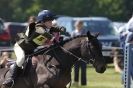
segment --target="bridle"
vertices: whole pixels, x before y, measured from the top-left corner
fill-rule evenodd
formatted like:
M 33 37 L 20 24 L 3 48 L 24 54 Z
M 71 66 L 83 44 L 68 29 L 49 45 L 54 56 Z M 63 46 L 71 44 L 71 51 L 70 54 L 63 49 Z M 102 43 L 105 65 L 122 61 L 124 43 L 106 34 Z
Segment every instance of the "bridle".
M 96 63 L 95 62 L 95 56 L 92 51 L 91 48 L 91 42 L 87 42 L 87 47 L 89 51 L 89 52 L 86 53 L 90 53 L 90 58 L 88 62 L 89 63 L 90 62 L 92 64 Z
M 86 44 L 86 48 L 87 48 L 89 52 L 86 53 L 89 55 L 90 55 L 89 61 L 84 60 L 76 55 L 67 50 L 61 46 L 57 46 L 57 47 L 50 49 L 52 50 L 58 47 L 62 48 L 63 50 L 67 52 L 73 56 L 78 59 L 78 62 L 80 60 L 86 63 L 89 63 L 94 64 L 95 62 L 95 56 L 93 52 L 92 51 L 91 46 L 91 42 L 90 41 L 87 41 L 83 43 L 88 43 Z M 50 50 L 49 49 L 49 51 L 50 51 Z
M 89 52 L 86 53 L 89 55 L 90 55 L 89 61 L 84 60 L 76 55 L 74 54 L 62 47 L 61 48 L 73 56 L 78 59 L 78 62 L 80 60 L 86 63 L 89 63 L 94 64 L 95 62 L 95 55 L 93 53 L 91 49 L 91 44 L 90 46 L 91 43 L 87 41 L 86 40 L 87 44 L 86 48 L 88 48 Z

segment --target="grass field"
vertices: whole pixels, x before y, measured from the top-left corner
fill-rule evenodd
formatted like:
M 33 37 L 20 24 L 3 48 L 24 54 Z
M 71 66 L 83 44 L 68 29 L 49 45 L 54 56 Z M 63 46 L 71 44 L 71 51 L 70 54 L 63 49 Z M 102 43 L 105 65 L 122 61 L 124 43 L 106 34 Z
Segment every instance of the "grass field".
M 113 66 L 109 66 L 106 71 L 105 73 L 101 74 L 95 72 L 94 68 L 93 68 L 89 66 L 87 69 L 87 86 L 81 86 L 80 83 L 77 85 L 73 83 L 72 84 L 71 88 L 123 88 L 123 85 L 121 83 L 121 74 L 120 73 L 116 73 L 114 70 Z M 73 78 L 73 71 L 72 73 L 72 80 Z

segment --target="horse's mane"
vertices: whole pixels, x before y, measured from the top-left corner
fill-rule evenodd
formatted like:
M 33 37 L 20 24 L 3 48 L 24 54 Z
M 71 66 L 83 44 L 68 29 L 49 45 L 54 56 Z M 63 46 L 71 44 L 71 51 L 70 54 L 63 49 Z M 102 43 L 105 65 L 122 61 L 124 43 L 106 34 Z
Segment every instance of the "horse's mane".
M 70 41 L 72 41 L 74 39 L 83 37 L 87 37 L 87 35 L 76 35 L 78 36 L 71 37 L 59 42 L 60 45 L 62 46 Z

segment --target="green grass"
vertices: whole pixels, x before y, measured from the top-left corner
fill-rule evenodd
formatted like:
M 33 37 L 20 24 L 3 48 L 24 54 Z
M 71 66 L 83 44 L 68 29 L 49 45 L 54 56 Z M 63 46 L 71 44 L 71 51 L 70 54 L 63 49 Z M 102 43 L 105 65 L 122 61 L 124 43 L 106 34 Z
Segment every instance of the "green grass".
M 72 84 L 71 88 L 122 88 L 123 86 L 121 83 L 121 75 L 122 74 L 118 73 L 115 72 L 113 67 L 112 66 L 107 68 L 106 72 L 102 74 L 96 73 L 94 69 L 95 68 L 93 68 L 89 66 L 87 69 L 87 86 L 81 86 L 80 83 L 77 85 L 76 85 L 72 83 Z M 72 73 L 72 80 L 73 78 L 73 71 Z

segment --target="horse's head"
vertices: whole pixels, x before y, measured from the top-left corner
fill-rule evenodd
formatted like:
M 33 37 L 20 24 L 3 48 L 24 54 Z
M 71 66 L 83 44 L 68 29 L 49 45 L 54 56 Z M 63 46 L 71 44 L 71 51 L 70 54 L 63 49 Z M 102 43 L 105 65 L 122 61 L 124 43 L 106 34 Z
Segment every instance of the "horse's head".
M 104 57 L 103 59 L 102 50 L 102 45 L 97 38 L 98 36 L 98 34 L 94 36 L 89 33 L 91 32 L 87 32 L 87 34 L 88 40 L 86 44 L 88 45 L 84 45 L 85 48 L 80 49 L 82 50 L 82 54 L 85 54 L 83 55 L 85 59 L 86 57 L 85 61 L 86 60 L 91 63 L 92 63 L 96 71 L 96 72 L 100 73 L 104 73 L 105 69 L 106 71 L 106 65 Z

